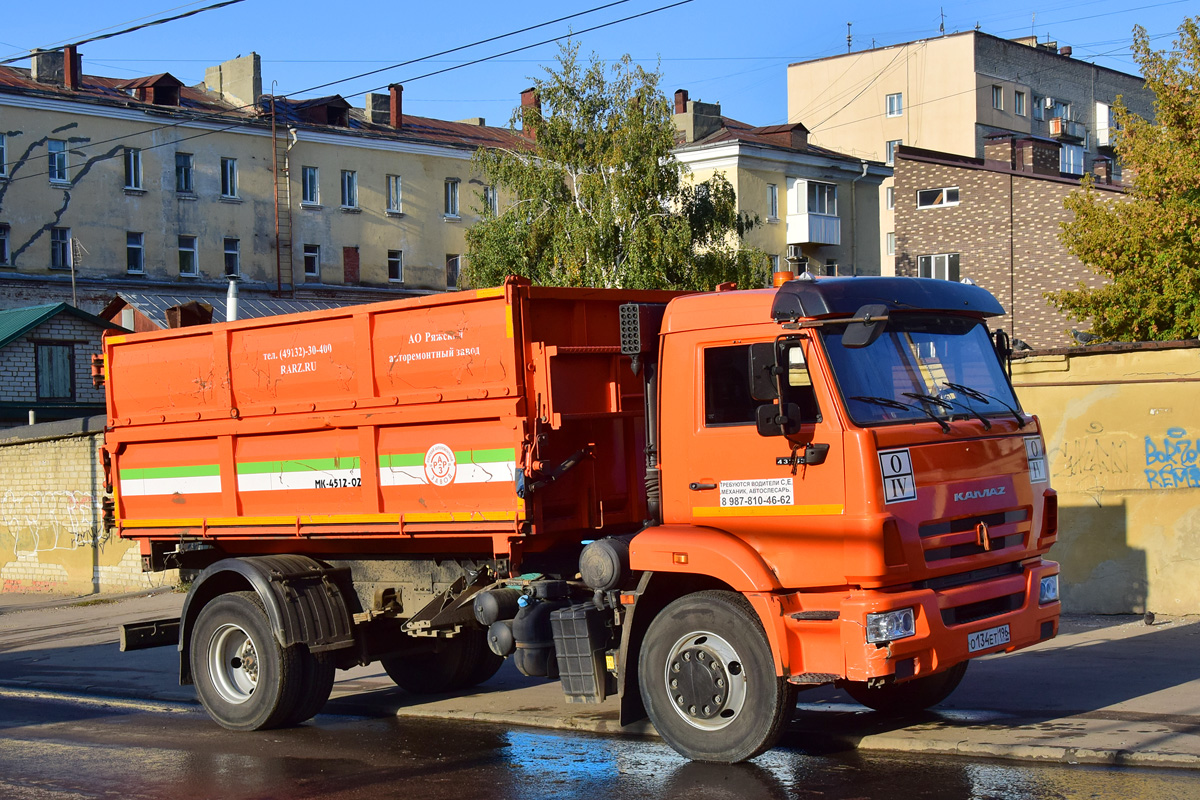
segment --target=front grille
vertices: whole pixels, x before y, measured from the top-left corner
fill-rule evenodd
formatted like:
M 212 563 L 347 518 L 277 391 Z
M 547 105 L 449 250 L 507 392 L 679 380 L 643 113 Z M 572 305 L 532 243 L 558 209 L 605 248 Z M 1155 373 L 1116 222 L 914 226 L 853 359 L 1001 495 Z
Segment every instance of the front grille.
M 919 534 L 922 539 L 942 535 L 975 530 L 980 522 L 985 523 L 989 528 L 1002 525 L 1023 522 L 1029 520 L 1029 509 L 1023 508 L 1013 510 L 963 518 L 945 522 L 929 523 L 924 524 L 919 527 Z
M 997 565 L 955 574 L 935 577 L 913 583 L 915 589 L 930 589 L 938 591 L 970 584 L 979 583 L 996 578 L 1019 574 L 1024 570 L 1020 561 Z
M 1025 597 L 1024 591 L 949 609 L 942 609 L 941 614 L 944 624 L 948 626 L 960 625 L 978 621 L 1008 613 L 1022 607 Z
M 965 543 L 926 551 L 925 558 L 927 563 L 950 559 L 977 555 L 987 552 L 995 552 L 1011 546 L 1022 544 L 1023 540 L 1023 534 L 1013 534 L 1005 537 L 999 537 L 991 539 L 991 547 L 987 550 L 982 546 L 974 542 Z

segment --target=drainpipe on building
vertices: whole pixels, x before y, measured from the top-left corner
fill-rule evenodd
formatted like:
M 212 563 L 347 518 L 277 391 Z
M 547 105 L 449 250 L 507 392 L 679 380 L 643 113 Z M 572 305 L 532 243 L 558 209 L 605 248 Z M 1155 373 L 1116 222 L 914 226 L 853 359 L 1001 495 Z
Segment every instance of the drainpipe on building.
M 852 218 L 853 230 L 851 238 L 851 261 L 852 275 L 857 276 L 856 246 L 857 234 L 857 224 L 856 201 L 857 194 L 856 187 L 857 182 L 866 176 L 868 169 L 868 165 L 865 160 L 861 162 L 861 174 L 852 180 L 851 194 L 852 208 Z M 882 275 L 882 263 L 880 269 Z
M 226 321 L 230 322 L 238 320 L 238 299 L 237 276 L 233 274 L 226 275 L 229 281 L 229 286 L 227 291 L 226 306 Z

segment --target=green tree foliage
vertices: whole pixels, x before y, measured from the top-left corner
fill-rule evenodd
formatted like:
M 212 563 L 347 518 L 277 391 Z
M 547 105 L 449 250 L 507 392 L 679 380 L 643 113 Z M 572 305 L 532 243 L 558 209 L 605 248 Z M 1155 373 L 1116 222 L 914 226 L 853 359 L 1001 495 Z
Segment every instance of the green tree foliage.
M 1105 286 L 1047 293 L 1049 300 L 1075 320 L 1091 320 L 1091 330 L 1103 341 L 1171 340 L 1200 337 L 1200 30 L 1197 17 L 1183 21 L 1174 50 L 1163 52 L 1151 51 L 1145 28 L 1134 29 L 1134 55 L 1155 97 L 1156 120 L 1153 124 L 1128 111 L 1119 99 L 1114 108 L 1117 127 L 1116 152 L 1124 168 L 1135 173 L 1129 196 L 1119 199 L 1097 192 L 1090 179 L 1064 203 L 1075 219 L 1063 224 L 1061 239 L 1069 251 L 1107 280 Z
M 737 212 L 734 189 L 722 175 L 694 186 L 684 178 L 684 167 L 673 158 L 674 132 L 668 100 L 659 88 L 660 75 L 632 64 L 628 55 L 610 67 L 593 56 L 588 64 L 580 64 L 576 42 L 563 45 L 556 68 L 544 67 L 545 77 L 534 83 L 542 108 L 522 107 L 513 118 L 531 138 L 529 149 L 480 149 L 474 162 L 489 183 L 500 187 L 505 204 L 498 216 L 482 207 L 482 221 L 467 232 L 466 278 L 472 286 L 496 285 L 511 273 L 544 285 L 628 288 L 710 289 L 720 282 L 735 281 L 742 287 L 763 286 L 767 276 L 767 259 L 761 251 L 743 249 L 741 239 L 758 219 Z

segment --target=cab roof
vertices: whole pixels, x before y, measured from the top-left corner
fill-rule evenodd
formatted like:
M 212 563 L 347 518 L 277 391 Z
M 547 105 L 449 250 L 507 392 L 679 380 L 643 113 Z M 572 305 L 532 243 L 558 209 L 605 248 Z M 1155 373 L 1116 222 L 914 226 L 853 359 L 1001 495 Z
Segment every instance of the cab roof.
M 893 277 L 831 277 L 827 278 L 803 278 L 786 282 L 777 291 L 772 305 L 771 316 L 777 322 L 793 322 L 803 318 L 815 318 L 853 314 L 865 305 L 883 304 L 889 311 L 937 311 L 969 314 L 981 317 L 1002 315 L 1004 310 L 994 296 L 984 289 L 973 284 L 929 278 Z

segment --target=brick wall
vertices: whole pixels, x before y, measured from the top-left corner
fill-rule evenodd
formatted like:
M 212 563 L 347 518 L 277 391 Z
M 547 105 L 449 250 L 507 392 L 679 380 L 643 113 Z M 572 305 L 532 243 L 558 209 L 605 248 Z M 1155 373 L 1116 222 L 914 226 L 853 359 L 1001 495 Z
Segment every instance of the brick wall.
M 0 350 L 0 401 L 37 401 L 36 360 L 36 343 L 73 344 L 74 403 L 104 403 L 104 392 L 91 384 L 91 355 L 101 352 L 101 328 L 68 313 L 62 313 L 23 335 Z
M 103 417 L 34 425 L 7 432 L 0 442 L 0 474 L 4 475 L 6 485 L 0 496 L 0 591 L 80 594 L 124 592 L 177 583 L 177 572 L 142 573 L 137 545 L 112 537 L 102 526 L 103 477 L 96 454 L 102 441 Z
M 919 151 L 902 152 L 896 160 L 895 182 L 896 248 L 896 275 L 917 275 L 919 256 L 952 253 L 960 254 L 960 274 L 993 293 L 1007 312 L 1000 325 L 1036 349 L 1071 344 L 1070 328 L 1087 329 L 1087 324 L 1069 320 L 1043 299 L 1046 291 L 1075 288 L 1080 283 L 1097 287 L 1102 281 L 1059 243 L 1060 224 L 1069 217 L 1062 200 L 1078 186 L 1074 181 L 1019 172 L 1003 167 L 984 166 L 984 161 Z M 918 209 L 915 202 L 918 189 L 959 187 L 959 205 Z

